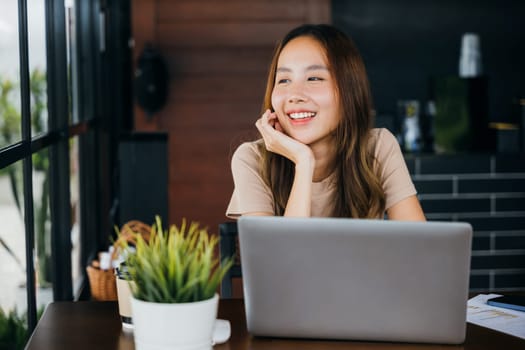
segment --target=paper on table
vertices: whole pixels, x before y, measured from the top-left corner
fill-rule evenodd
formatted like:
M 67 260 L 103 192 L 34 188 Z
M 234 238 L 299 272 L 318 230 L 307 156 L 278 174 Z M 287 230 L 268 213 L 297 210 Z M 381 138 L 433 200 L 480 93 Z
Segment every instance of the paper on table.
M 467 316 L 467 322 L 492 329 L 518 337 L 525 339 L 525 312 L 522 312 L 508 309 L 491 306 L 486 304 L 487 300 L 499 296 L 499 294 L 480 294 L 468 301 Z

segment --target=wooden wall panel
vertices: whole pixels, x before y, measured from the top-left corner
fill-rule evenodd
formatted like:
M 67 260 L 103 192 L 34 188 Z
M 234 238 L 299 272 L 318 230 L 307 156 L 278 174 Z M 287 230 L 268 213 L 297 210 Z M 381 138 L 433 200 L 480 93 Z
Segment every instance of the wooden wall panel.
M 183 1 L 161 0 L 159 3 L 159 11 L 158 22 L 180 22 L 189 21 L 193 22 L 198 21 L 210 22 L 215 21 L 274 21 L 283 19 L 290 20 L 294 19 L 299 20 L 303 20 L 307 15 L 308 7 L 304 6 L 305 0 L 290 0 L 286 1 L 278 0 L 231 0 L 218 2 L 217 0 L 189 0 Z M 198 11 L 195 10 L 197 5 L 199 7 Z
M 171 57 L 168 66 L 171 75 L 205 75 L 221 73 L 236 74 L 249 74 L 266 75 L 272 54 L 272 51 L 265 47 L 258 47 L 240 47 L 235 49 L 235 53 L 233 56 L 231 48 L 223 47 L 215 47 L 187 48 L 183 50 L 169 47 L 163 50 L 167 57 Z
M 168 101 L 165 107 L 152 117 L 147 117 L 140 108 L 134 107 L 135 129 L 142 131 L 167 131 L 169 135 L 169 222 L 179 223 L 182 217 L 192 220 L 196 220 L 209 227 L 211 232 L 217 232 L 219 223 L 227 220 L 224 214 L 233 189 L 230 167 L 230 156 L 241 142 L 258 138 L 254 124 L 260 113 L 268 67 L 275 44 L 289 29 L 303 23 L 330 23 L 330 0 L 233 0 L 220 2 L 209 0 L 133 0 L 132 7 L 133 16 L 134 56 L 135 63 L 146 42 L 160 50 L 168 65 L 170 84 Z
M 206 76 L 196 75 L 194 76 L 178 76 L 176 80 L 171 82 L 170 87 L 170 94 L 176 103 L 187 102 L 195 102 L 214 103 L 224 101 L 229 101 L 233 103 L 249 100 L 254 100 L 253 95 L 263 96 L 264 92 L 264 77 L 260 76 L 242 75 L 214 75 Z
M 158 36 L 159 44 L 164 47 L 232 47 L 259 46 L 272 47 L 286 32 L 304 22 L 297 20 L 282 21 L 264 22 L 211 22 L 205 26 L 200 22 L 185 22 L 179 23 L 163 22 L 158 24 Z
M 258 116 L 261 109 L 258 104 L 240 102 L 238 103 L 229 103 L 220 102 L 216 103 L 179 103 L 176 108 L 177 114 L 163 116 L 162 127 L 168 130 L 172 129 L 189 130 L 193 129 L 197 130 L 206 131 L 226 130 L 235 131 L 235 134 L 242 134 L 243 130 L 252 130 L 252 136 L 257 133 L 255 129 L 254 124 Z M 174 102 L 170 102 L 166 108 L 169 109 Z

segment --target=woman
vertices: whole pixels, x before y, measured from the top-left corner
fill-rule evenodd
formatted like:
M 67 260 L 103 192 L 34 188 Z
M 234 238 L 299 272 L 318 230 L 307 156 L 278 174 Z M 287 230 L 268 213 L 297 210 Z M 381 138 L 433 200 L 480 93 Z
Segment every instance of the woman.
M 355 45 L 344 33 L 329 25 L 304 25 L 289 32 L 277 47 L 270 68 L 264 103 L 264 112 L 255 124 L 263 139 L 254 142 L 241 144 L 232 157 L 232 170 L 235 187 L 226 215 L 230 217 L 245 215 L 279 215 L 301 217 L 317 216 L 363 218 L 383 218 L 385 213 L 393 220 L 426 220 L 395 136 L 385 129 L 372 129 L 372 101 L 364 64 Z

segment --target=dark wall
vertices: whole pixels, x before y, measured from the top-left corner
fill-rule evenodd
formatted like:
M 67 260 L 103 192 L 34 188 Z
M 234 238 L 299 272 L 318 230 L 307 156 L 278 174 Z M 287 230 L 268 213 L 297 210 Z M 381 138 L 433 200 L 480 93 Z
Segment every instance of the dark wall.
M 419 198 L 427 219 L 434 221 L 462 221 L 470 223 L 473 228 L 472 252 L 470 282 L 470 291 L 496 291 L 525 290 L 525 154 L 496 154 L 412 155 L 405 158 L 414 183 L 418 191 Z
M 514 97 L 525 97 L 525 0 L 484 1 L 446 0 L 401 1 L 379 0 L 355 1 L 339 0 L 332 0 L 332 13 L 333 23 L 352 37 L 363 55 L 367 67 L 378 114 L 394 114 L 396 110 L 396 101 L 402 99 L 416 99 L 423 103 L 427 97 L 428 77 L 446 75 L 458 75 L 461 37 L 464 32 L 474 32 L 480 34 L 483 69 L 488 79 L 489 101 L 489 120 L 494 121 L 511 121 L 511 104 Z

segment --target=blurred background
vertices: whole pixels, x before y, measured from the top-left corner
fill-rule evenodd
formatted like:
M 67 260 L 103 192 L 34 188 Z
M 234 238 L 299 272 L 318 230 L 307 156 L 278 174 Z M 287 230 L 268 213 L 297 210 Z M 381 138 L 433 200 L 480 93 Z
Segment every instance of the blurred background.
M 254 124 L 260 113 L 268 68 L 275 43 L 292 28 L 304 23 L 333 23 L 353 38 L 364 57 L 372 88 L 376 126 L 387 127 L 397 135 L 429 220 L 465 220 L 475 227 L 471 281 L 472 291 L 525 290 L 525 46 L 525 31 L 521 22 L 525 7 L 524 1 L 426 1 L 258 0 L 249 1 L 179 0 L 96 0 L 86 1 L 4 0 L 0 14 L 0 223 L 0 300 L 2 308 L 29 311 L 29 329 L 36 323 L 36 310 L 52 300 L 78 300 L 90 298 L 90 286 L 84 267 L 110 246 L 115 227 L 135 218 L 150 223 L 160 214 L 165 222 L 178 223 L 184 218 L 198 221 L 217 234 L 219 224 L 227 221 L 224 214 L 233 189 L 229 157 L 240 143 L 258 138 Z M 459 70 L 464 34 L 476 34 L 476 70 L 465 74 Z M 233 296 L 243 296 L 239 280 Z

